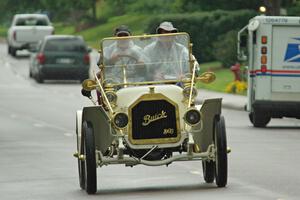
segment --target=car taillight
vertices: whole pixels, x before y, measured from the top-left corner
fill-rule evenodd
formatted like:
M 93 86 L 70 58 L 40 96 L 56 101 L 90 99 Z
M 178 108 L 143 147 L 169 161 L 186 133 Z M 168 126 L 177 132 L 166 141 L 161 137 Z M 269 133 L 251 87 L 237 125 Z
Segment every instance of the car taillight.
M 90 64 L 90 58 L 89 54 L 85 54 L 83 60 L 84 58 L 84 63 L 86 64 Z
M 40 64 L 44 64 L 46 60 L 46 58 L 44 54 L 42 53 L 37 54 L 37 57 L 36 57 L 39 63 Z

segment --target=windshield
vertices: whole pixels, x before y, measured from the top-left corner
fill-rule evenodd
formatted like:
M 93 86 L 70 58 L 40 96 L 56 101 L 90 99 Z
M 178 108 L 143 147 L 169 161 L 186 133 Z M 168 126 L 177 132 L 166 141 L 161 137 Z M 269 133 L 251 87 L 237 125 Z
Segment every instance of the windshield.
M 46 18 L 41 18 L 29 17 L 27 18 L 21 18 L 17 19 L 16 24 L 16 26 L 48 26 L 49 24 Z
M 82 40 L 74 38 L 55 38 L 57 39 L 52 39 L 47 41 L 44 48 L 44 51 L 55 51 L 53 52 L 62 51 L 81 52 L 86 52 L 86 48 Z
M 120 83 L 153 81 L 180 80 L 190 73 L 189 50 L 188 46 L 189 44 L 189 35 L 186 33 L 177 33 L 175 34 L 166 34 L 142 36 L 122 37 L 107 38 L 102 41 L 102 57 L 101 61 L 104 67 L 104 79 L 109 82 L 116 83 Z

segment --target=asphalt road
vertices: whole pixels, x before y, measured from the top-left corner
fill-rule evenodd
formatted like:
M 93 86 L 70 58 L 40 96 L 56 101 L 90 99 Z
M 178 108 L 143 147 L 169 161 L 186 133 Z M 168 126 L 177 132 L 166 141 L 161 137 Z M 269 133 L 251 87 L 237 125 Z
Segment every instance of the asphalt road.
M 279 200 L 299 199 L 300 170 L 300 120 L 288 119 L 272 120 L 267 128 L 261 129 L 252 127 L 245 112 L 240 111 L 223 109 L 223 114 L 226 120 L 228 146 L 232 147 L 232 152 L 229 156 L 229 173 L 228 184 L 226 188 L 218 188 L 213 184 L 204 183 L 201 166 L 201 162 L 178 162 L 165 167 L 156 167 L 138 166 L 130 168 L 119 165 L 109 166 L 98 169 L 98 191 L 96 195 L 90 196 L 79 188 L 76 159 L 72 155 L 76 147 L 75 132 L 75 112 L 83 106 L 91 103 L 80 94 L 81 87 L 78 82 L 51 81 L 40 85 L 28 78 L 28 52 L 21 52 L 17 58 L 13 58 L 7 55 L 7 48 L 5 44 L 0 44 L 0 200 L 43 200 L 64 199 L 68 200 L 83 199 L 202 199 L 220 199 Z M 95 62 L 96 58 L 93 56 L 91 61 Z

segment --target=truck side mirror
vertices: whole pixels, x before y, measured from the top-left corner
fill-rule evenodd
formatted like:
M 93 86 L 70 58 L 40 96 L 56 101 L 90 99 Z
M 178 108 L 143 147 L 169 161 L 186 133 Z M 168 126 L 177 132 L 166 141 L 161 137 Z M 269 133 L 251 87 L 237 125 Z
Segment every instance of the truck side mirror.
M 243 50 L 241 50 L 241 52 L 238 56 L 238 60 L 241 61 L 247 61 L 248 57 L 246 56 Z

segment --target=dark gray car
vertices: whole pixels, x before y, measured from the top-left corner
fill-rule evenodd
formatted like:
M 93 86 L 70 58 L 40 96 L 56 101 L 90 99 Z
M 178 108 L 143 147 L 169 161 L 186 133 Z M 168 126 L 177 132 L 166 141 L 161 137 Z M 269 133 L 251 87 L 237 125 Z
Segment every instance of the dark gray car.
M 90 62 L 90 58 L 89 54 L 90 50 L 86 45 L 82 37 L 78 36 L 64 35 L 56 35 L 54 36 L 46 36 L 38 45 L 33 51 L 30 60 L 30 69 L 29 76 L 35 79 L 38 83 L 43 83 L 45 79 L 60 80 L 78 80 L 83 81 L 89 77 Z

